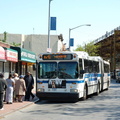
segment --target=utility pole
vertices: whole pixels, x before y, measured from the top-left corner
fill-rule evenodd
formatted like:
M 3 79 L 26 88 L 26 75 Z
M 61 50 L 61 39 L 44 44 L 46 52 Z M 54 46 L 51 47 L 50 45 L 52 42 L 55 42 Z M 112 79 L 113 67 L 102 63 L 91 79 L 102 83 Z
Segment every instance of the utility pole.
M 50 16 L 50 4 L 52 0 L 49 0 L 49 4 L 48 17 L 48 48 L 50 48 L 50 21 L 51 23 Z

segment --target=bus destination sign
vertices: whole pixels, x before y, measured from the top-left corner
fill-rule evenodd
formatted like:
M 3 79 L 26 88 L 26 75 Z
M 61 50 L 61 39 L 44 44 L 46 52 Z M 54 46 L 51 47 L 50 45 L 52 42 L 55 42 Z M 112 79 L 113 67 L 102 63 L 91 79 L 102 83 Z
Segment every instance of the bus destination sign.
M 73 55 L 71 54 L 44 54 L 42 58 L 44 59 L 42 60 L 69 60 L 73 59 Z

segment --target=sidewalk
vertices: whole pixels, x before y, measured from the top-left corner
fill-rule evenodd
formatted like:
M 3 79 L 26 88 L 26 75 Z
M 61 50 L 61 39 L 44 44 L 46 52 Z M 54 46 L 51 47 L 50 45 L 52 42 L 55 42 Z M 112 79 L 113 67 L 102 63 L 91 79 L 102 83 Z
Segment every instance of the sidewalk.
M 5 116 L 6 115 L 16 111 L 32 104 L 33 104 L 38 101 L 38 99 L 36 96 L 33 100 L 29 101 L 17 102 L 13 102 L 13 104 L 8 104 L 4 103 L 4 110 L 1 110 L 0 113 L 0 118 Z
M 35 98 L 33 100 L 20 102 L 13 102 L 13 104 L 6 104 L 6 102 L 4 102 L 4 108 L 3 106 L 4 110 L 0 110 L 0 119 L 6 115 L 16 111 L 32 104 L 33 104 L 39 100 L 36 96 L 35 94 L 35 90 L 33 90 L 33 92 L 35 96 Z

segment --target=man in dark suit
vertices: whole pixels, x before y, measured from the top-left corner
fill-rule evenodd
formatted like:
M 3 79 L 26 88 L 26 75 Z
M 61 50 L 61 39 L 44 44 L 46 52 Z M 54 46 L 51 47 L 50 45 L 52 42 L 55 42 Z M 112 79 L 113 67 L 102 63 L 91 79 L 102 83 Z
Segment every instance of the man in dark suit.
M 35 96 L 33 95 L 32 90 L 34 87 L 34 80 L 32 74 L 29 73 L 31 72 L 27 72 L 27 74 L 24 78 L 26 85 L 26 90 L 25 101 L 29 101 L 30 99 L 30 97 L 31 95 L 33 100 Z
M 4 91 L 6 90 L 7 86 L 7 84 L 5 80 L 3 78 L 4 76 L 1 72 L 0 74 L 0 110 L 1 110 L 5 109 L 3 107 L 3 103 Z

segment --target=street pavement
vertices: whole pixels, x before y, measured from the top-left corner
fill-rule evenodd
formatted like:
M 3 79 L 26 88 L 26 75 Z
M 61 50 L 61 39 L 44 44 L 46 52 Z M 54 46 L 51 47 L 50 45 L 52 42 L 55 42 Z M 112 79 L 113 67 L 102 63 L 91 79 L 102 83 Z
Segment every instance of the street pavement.
M 1 110 L 0 113 L 0 119 L 4 117 L 6 115 L 21 109 L 33 104 L 39 100 L 36 96 L 35 97 L 32 101 L 32 99 L 29 101 L 17 102 L 13 102 L 13 104 L 8 104 L 4 103 L 4 110 Z M 111 80 L 114 82 L 116 82 L 116 80 Z M 35 91 L 33 92 L 34 94 L 35 95 Z

